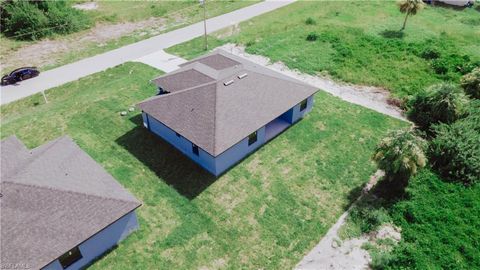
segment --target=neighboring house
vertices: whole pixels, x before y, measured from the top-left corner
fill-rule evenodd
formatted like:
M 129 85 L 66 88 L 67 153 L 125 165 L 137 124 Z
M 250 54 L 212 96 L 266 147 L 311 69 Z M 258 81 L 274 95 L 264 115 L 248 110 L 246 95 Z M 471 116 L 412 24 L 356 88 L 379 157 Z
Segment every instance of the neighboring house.
M 311 110 L 313 103 L 313 96 L 318 90 L 302 82 L 221 50 L 212 53 L 182 64 L 180 69 L 153 80 L 159 88 L 159 94 L 138 104 L 142 111 L 144 126 L 171 144 L 211 173 L 217 176 L 300 119 Z
M 0 248 L 2 269 L 66 269 L 70 270 L 82 268 L 113 247 L 138 227 L 135 210 L 142 204 L 127 191 L 110 175 L 68 137 L 62 137 L 31 150 L 27 149 L 16 137 L 13 136 L 1 141 L 1 196 L 0 201 L 1 235 Z

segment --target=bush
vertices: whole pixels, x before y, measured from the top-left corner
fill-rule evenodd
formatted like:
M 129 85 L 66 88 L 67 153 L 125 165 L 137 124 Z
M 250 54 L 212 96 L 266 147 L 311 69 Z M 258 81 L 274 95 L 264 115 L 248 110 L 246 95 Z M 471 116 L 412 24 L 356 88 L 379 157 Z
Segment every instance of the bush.
M 424 167 L 426 164 L 426 160 L 424 152 L 426 142 L 421 138 L 412 132 L 407 130 L 393 131 L 379 143 L 376 148 L 373 159 L 377 164 L 379 169 L 385 171 L 385 179 L 381 182 L 385 182 L 381 186 L 387 186 L 387 190 L 392 190 L 394 195 L 398 192 L 402 192 L 405 187 L 408 183 L 408 180 L 411 176 L 416 174 L 418 169 Z
M 307 36 L 306 40 L 309 41 L 316 41 L 318 39 L 318 35 L 314 32 L 310 32 Z
M 1 13 L 2 32 L 8 37 L 12 37 L 16 39 L 33 40 L 48 36 L 54 34 L 65 34 L 81 30 L 90 26 L 90 20 L 83 12 L 75 9 L 70 6 L 70 2 L 64 1 L 15 1 L 11 0 L 2 2 L 0 11 Z
M 471 108 L 468 116 L 450 125 L 443 124 L 435 126 L 436 138 L 432 140 L 430 148 L 430 159 L 432 164 L 439 172 L 443 176 L 454 181 L 459 181 L 467 185 L 480 182 L 480 101 L 477 101 Z
M 461 89 L 452 84 L 442 83 L 430 87 L 425 91 L 420 92 L 415 95 L 413 99 L 409 100 L 407 107 L 408 109 L 407 114 L 408 118 L 416 124 L 420 130 L 427 132 L 430 136 L 432 132 L 431 128 L 433 124 L 443 123 L 449 124 L 464 116 L 468 105 L 469 101 Z
M 429 60 L 436 59 L 440 57 L 440 53 L 437 49 L 433 48 L 425 48 L 420 54 L 420 56 L 424 59 Z
M 456 73 L 465 74 L 473 70 L 479 63 L 473 63 L 468 55 L 461 56 L 457 54 L 452 54 L 445 56 L 441 56 L 431 61 L 431 65 L 436 74 L 443 75 L 447 75 L 447 73 Z
M 461 86 L 464 90 L 466 94 L 473 98 L 478 99 L 480 99 L 480 67 L 476 67 L 471 73 L 464 75 L 461 79 Z
M 49 24 L 48 19 L 43 12 L 33 5 L 26 1 L 20 1 L 16 2 L 3 2 L 1 6 L 1 23 L 2 27 L 1 31 L 7 36 L 14 36 L 18 39 L 30 39 L 32 40 L 44 37 L 50 34 L 50 30 L 47 28 Z
M 305 24 L 310 25 L 315 25 L 316 23 L 316 22 L 313 18 L 309 17 L 308 17 L 305 22 Z

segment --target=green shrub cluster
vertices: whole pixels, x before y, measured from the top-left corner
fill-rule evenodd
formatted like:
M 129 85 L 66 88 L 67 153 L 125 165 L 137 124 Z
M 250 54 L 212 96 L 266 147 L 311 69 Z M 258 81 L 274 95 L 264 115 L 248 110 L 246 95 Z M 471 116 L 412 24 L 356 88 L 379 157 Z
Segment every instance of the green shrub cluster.
M 480 67 L 477 67 L 470 73 L 463 76 L 460 83 L 466 94 L 470 96 L 471 98 L 480 99 Z
M 318 34 L 315 33 L 315 32 L 311 32 L 307 35 L 306 40 L 309 41 L 316 41 L 318 38 Z
M 408 130 L 402 130 L 398 131 L 394 131 L 389 134 L 377 145 L 373 159 L 377 163 L 378 168 L 385 171 L 386 181 L 391 181 L 400 185 L 404 185 L 411 175 L 416 174 L 418 169 L 424 167 L 426 164 L 426 158 L 424 154 L 426 143 L 423 139 Z
M 455 53 L 455 45 L 450 43 L 450 42 L 433 39 L 429 39 L 415 47 L 409 47 L 409 51 L 417 56 L 429 61 L 431 67 L 437 77 L 446 80 L 457 80 L 459 76 L 469 73 L 476 67 L 480 67 L 480 61 L 473 61 L 468 55 Z
M 473 63 L 468 55 L 449 54 L 445 56 L 440 56 L 432 60 L 431 65 L 434 71 L 438 74 L 443 76 L 452 77 L 451 73 L 465 74 L 473 70 L 480 63 Z
M 310 25 L 315 25 L 316 23 L 316 22 L 313 18 L 309 17 L 305 20 L 305 24 Z
M 447 124 L 452 123 L 465 115 L 468 107 L 469 101 L 462 90 L 454 84 L 446 83 L 442 83 L 430 87 L 425 91 L 420 92 L 411 99 L 408 102 L 407 106 L 408 110 L 407 114 L 409 119 L 415 123 L 419 129 L 430 134 L 432 133 L 432 126 L 436 124 L 443 123 Z
M 5 36 L 22 40 L 33 40 L 38 39 L 55 34 L 66 34 L 88 28 L 91 24 L 89 17 L 81 11 L 75 9 L 71 7 L 71 3 L 66 1 L 32 1 L 10 0 L 1 2 L 0 10 L 2 27 L 1 31 Z
M 435 127 L 436 137 L 432 140 L 431 145 L 430 161 L 443 177 L 455 181 L 460 181 L 467 185 L 471 185 L 480 181 L 480 101 L 476 101 L 472 106 L 467 117 L 461 119 L 449 125 L 442 124 Z

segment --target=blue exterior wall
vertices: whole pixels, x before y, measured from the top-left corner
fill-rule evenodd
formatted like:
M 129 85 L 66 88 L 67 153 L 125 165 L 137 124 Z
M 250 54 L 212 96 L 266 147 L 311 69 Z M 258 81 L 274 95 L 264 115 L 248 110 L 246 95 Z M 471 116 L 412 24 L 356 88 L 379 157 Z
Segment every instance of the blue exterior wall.
M 249 146 L 248 143 L 248 137 L 228 149 L 216 157 L 212 156 L 199 147 L 199 154 L 197 157 L 192 151 L 192 143 L 182 136 L 178 137 L 174 131 L 149 115 L 142 111 L 143 122 L 145 127 L 165 140 L 208 171 L 216 176 L 218 176 L 224 172 L 229 168 L 257 149 L 265 143 L 265 126 L 261 127 L 257 132 L 257 141 L 253 144 Z M 300 112 L 300 104 L 296 105 L 279 117 L 291 124 L 295 123 L 306 114 L 312 110 L 313 104 L 313 95 L 307 98 L 307 108 Z
M 175 131 L 174 131 L 154 118 L 143 112 L 142 117 L 144 121 L 144 126 L 148 128 L 152 132 L 159 136 L 169 143 L 209 172 L 216 175 L 215 164 L 215 158 L 211 155 L 199 147 L 199 156 L 195 155 L 192 150 L 192 142 L 182 136 L 177 136 Z
M 307 107 L 305 110 L 301 111 L 300 110 L 300 104 L 298 104 L 291 109 L 292 111 L 292 122 L 289 123 L 294 123 L 301 119 L 304 115 L 308 113 L 312 110 L 313 104 L 314 103 L 313 96 L 311 96 L 307 98 Z
M 70 266 L 65 269 L 67 270 L 74 270 L 81 269 L 96 258 L 100 256 L 126 237 L 132 232 L 138 228 L 138 223 L 136 215 L 134 211 L 132 211 L 104 229 L 86 241 L 79 245 L 79 249 L 82 255 L 82 259 L 81 259 Z M 42 268 L 44 270 L 61 270 L 63 269 L 59 261 L 57 260 Z
M 257 140 L 254 144 L 248 145 L 248 137 L 243 139 L 243 140 L 228 149 L 219 155 L 215 158 L 216 166 L 216 174 L 217 176 L 224 172 L 229 168 L 257 149 L 258 148 L 265 143 L 265 126 L 257 130 Z

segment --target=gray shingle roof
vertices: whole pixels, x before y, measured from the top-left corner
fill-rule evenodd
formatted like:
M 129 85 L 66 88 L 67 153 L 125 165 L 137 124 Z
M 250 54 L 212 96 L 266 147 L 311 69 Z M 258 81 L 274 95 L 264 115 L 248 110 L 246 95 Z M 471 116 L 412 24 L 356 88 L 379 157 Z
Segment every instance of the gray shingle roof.
M 120 218 L 140 206 L 140 202 L 127 191 L 110 175 L 68 137 L 62 137 L 29 151 L 16 137 L 13 136 L 1 141 L 1 190 L 2 196 L 0 200 L 1 208 L 1 262 L 11 264 L 26 263 L 33 269 L 41 268 L 71 249 L 89 238 Z
M 178 70 L 153 80 L 160 86 L 171 93 L 150 98 L 138 104 L 139 108 L 174 130 L 212 155 L 217 156 L 246 137 L 251 133 L 265 125 L 317 91 L 317 89 L 302 82 L 221 50 L 212 53 L 186 63 Z M 166 81 L 170 82 L 174 78 L 179 78 L 180 74 L 191 74 L 193 70 L 212 79 L 211 81 L 198 80 L 196 84 L 190 83 L 184 88 L 176 86 L 169 90 L 169 84 L 161 84 Z M 243 74 L 248 74 L 243 79 L 238 77 Z M 234 81 L 230 84 L 224 85 L 227 81 Z

